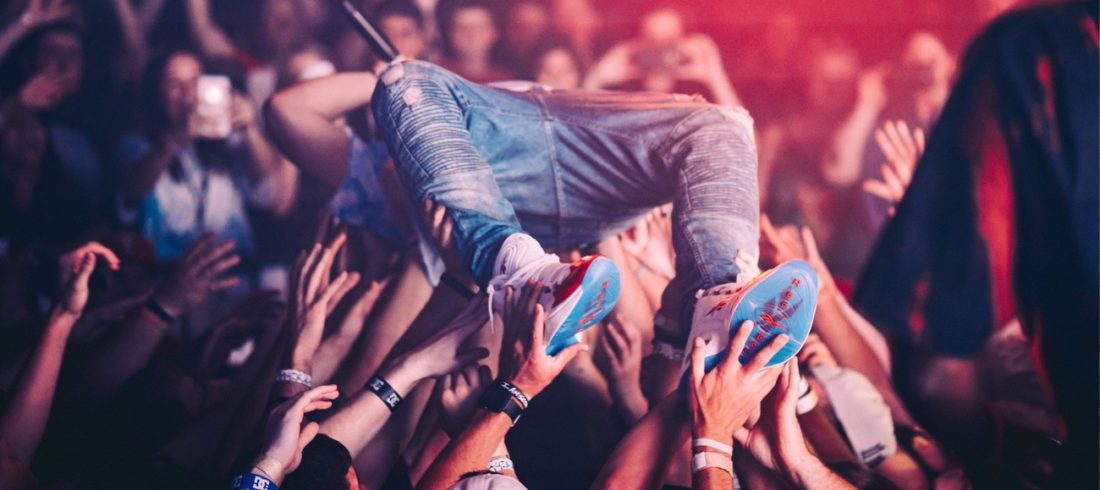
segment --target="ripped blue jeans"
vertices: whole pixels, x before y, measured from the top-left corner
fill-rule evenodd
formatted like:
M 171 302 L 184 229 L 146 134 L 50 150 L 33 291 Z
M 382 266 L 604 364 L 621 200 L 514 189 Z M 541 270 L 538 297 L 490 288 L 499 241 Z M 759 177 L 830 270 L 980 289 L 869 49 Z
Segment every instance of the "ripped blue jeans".
M 513 233 L 526 232 L 547 248 L 570 247 L 594 243 L 625 230 L 656 206 L 674 202 L 673 244 L 676 252 L 676 276 L 665 295 L 661 313 L 685 326 L 676 334 L 686 340 L 696 290 L 735 281 L 739 270 L 733 260 L 740 250 L 758 257 L 758 221 L 757 156 L 751 119 L 745 110 L 713 105 L 695 98 L 667 94 L 553 90 L 536 85 L 522 92 L 475 84 L 431 63 L 399 60 L 382 73 L 372 100 L 373 112 L 407 191 L 417 203 L 430 198 L 446 206 L 454 222 L 454 239 L 458 252 L 482 286 L 490 280 L 495 258 L 503 241 Z

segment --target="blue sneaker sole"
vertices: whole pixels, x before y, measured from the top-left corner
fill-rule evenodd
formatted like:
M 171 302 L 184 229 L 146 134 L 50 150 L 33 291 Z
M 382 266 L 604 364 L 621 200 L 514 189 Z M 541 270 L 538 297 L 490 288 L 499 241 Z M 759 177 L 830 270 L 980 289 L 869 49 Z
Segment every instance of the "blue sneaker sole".
M 748 344 L 739 357 L 739 362 L 744 366 L 776 336 L 785 333 L 789 338 L 788 343 L 767 362 L 766 367 L 779 365 L 794 357 L 800 350 L 811 329 L 817 303 L 818 277 L 811 265 L 801 260 L 790 260 L 771 270 L 757 282 L 749 285 L 749 289 L 737 304 L 729 325 L 729 339 L 733 338 L 745 320 L 754 322 L 749 337 Z M 717 353 L 705 358 L 704 365 L 707 373 L 728 354 L 728 347 L 724 347 Z M 681 389 L 686 390 L 688 372 L 685 372 L 681 381 Z M 690 356 L 691 344 L 690 338 L 684 355 Z
M 619 296 L 620 286 L 619 272 L 612 261 L 604 257 L 597 257 L 588 267 L 580 286 L 582 296 L 572 311 L 547 343 L 546 353 L 552 356 L 557 354 L 566 348 L 578 342 L 575 337 L 577 333 L 585 331 L 598 323 L 609 314 L 614 307 Z
M 779 365 L 794 357 L 800 350 L 811 329 L 816 309 L 818 286 L 818 277 L 811 265 L 801 260 L 792 260 L 780 265 L 767 277 L 754 286 L 741 298 L 731 320 L 730 337 L 734 336 L 744 321 L 751 320 L 754 325 L 749 337 L 749 344 L 742 352 L 739 361 L 742 365 L 746 364 L 775 337 L 785 333 L 789 338 L 788 343 L 770 359 L 766 366 Z M 724 352 L 719 354 L 724 357 Z

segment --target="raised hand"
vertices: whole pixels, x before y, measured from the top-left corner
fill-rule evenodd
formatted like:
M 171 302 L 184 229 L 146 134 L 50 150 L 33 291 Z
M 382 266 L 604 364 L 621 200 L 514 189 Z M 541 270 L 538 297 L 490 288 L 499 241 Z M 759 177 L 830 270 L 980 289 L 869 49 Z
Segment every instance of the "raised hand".
M 638 261 L 644 267 L 655 274 L 666 279 L 671 279 L 675 274 L 675 255 L 673 251 L 671 227 L 671 205 L 666 205 L 653 210 L 643 221 L 621 235 L 624 250 Z
M 887 121 L 882 128 L 875 130 L 875 140 L 888 161 L 881 165 L 882 180 L 867 179 L 863 183 L 863 191 L 881 198 L 894 205 L 900 202 L 911 181 L 915 167 L 925 148 L 925 134 L 919 127 L 912 131 L 904 121 Z M 895 210 L 891 206 L 889 212 L 892 216 Z
M 293 287 L 295 293 L 293 314 L 296 316 L 287 320 L 293 323 L 293 332 L 297 337 L 292 351 L 291 368 L 308 373 L 315 353 L 320 345 L 324 332 L 325 321 L 341 300 L 359 282 L 359 273 L 343 271 L 332 279 L 334 263 L 337 254 L 346 242 L 346 234 L 340 233 L 324 247 L 316 243 L 307 255 L 303 252 L 296 263 Z
M 237 277 L 223 277 L 224 273 L 241 262 L 239 256 L 234 253 L 235 245 L 233 241 L 217 243 L 214 233 L 205 233 L 187 249 L 182 258 L 174 265 L 165 281 L 158 286 L 153 295 L 153 299 L 169 314 L 176 317 L 188 312 L 203 301 L 209 293 L 220 291 L 236 286 L 240 281 Z
M 302 452 L 318 433 L 319 427 L 315 421 L 302 426 L 306 413 L 330 408 L 333 400 L 339 396 L 336 385 L 323 385 L 298 394 L 275 408 L 270 415 L 267 430 L 267 443 L 262 455 L 253 465 L 253 472 L 266 476 L 277 484 L 281 484 L 285 475 L 294 471 L 301 462 Z
M 502 379 L 508 380 L 530 398 L 538 394 L 556 378 L 570 361 L 580 353 L 589 349 L 585 343 L 573 344 L 553 357 L 546 353 L 547 343 L 544 332 L 546 312 L 544 308 L 538 301 L 545 287 L 539 282 L 530 281 L 522 289 L 518 301 L 514 301 L 515 290 L 511 287 L 506 288 L 506 306 L 501 313 L 505 333 L 502 347 L 500 372 Z
M 813 234 L 807 226 L 797 229 L 791 225 L 776 228 L 766 214 L 761 214 L 760 226 L 763 240 L 762 252 L 767 253 L 775 264 L 794 259 L 801 259 L 812 265 L 819 278 L 819 299 L 833 294 L 836 290 L 835 281 L 819 252 Z
M 86 306 L 88 298 L 88 281 L 95 267 L 98 255 L 113 270 L 118 270 L 120 261 L 116 255 L 109 249 L 97 242 L 90 242 L 70 252 L 63 255 L 59 258 L 59 282 L 64 289 L 58 305 L 64 312 L 80 316 Z
M 230 110 L 230 117 L 231 123 L 234 128 L 242 129 L 254 126 L 256 110 L 251 101 L 244 95 L 238 92 L 234 92 L 231 97 Z
M 803 346 L 800 350 L 797 356 L 798 362 L 807 367 L 812 368 L 819 365 L 832 366 L 838 366 L 838 363 L 830 350 L 816 333 L 810 333 L 807 338 Z
M 648 405 L 641 388 L 641 367 L 643 355 L 642 337 L 637 328 L 628 324 L 621 315 L 615 314 L 607 325 L 599 342 L 598 350 L 601 355 L 596 357 L 597 366 L 602 370 L 607 381 L 614 400 L 632 422 L 640 419 L 648 410 Z
M 726 76 L 723 67 L 719 50 L 714 41 L 708 36 L 701 34 L 695 34 L 684 39 L 678 46 L 679 50 L 686 58 L 686 62 L 673 72 L 677 78 L 709 83 L 717 78 Z
M 712 439 L 727 444 L 732 444 L 734 432 L 741 427 L 775 384 L 783 369 L 765 368 L 767 361 L 787 343 L 788 337 L 782 334 L 773 339 L 746 365 L 741 365 L 738 359 L 749 338 L 752 327 L 751 321 L 745 321 L 730 341 L 726 355 L 710 372 L 705 372 L 705 344 L 702 338 L 695 338 L 691 352 L 689 409 L 692 417 L 693 437 Z
M 436 245 L 448 273 L 464 282 L 472 284 L 474 282 L 469 270 L 458 255 L 453 238 L 453 219 L 446 214 L 446 207 L 429 199 L 424 202 L 419 210 L 421 219 L 429 228 L 431 237 Z
M 810 452 L 806 445 L 796 411 L 799 394 L 800 375 L 797 361 L 792 359 L 778 369 L 781 374 L 773 392 L 761 408 L 761 419 L 751 428 L 739 428 L 734 434 L 735 439 L 749 450 L 756 459 L 767 467 L 784 473 L 790 476 L 796 476 L 802 465 L 816 458 Z
M 461 371 L 449 374 L 440 378 L 436 385 L 442 416 L 441 425 L 444 431 L 452 438 L 457 437 L 466 427 L 474 410 L 477 406 L 477 401 L 482 392 L 492 382 L 492 374 L 488 366 L 475 364 L 471 364 Z
M 20 22 L 28 28 L 32 28 L 50 23 L 67 18 L 75 12 L 74 6 L 67 0 L 30 0 L 27 5 L 20 18 Z
M 639 67 L 632 60 L 636 48 L 631 42 L 624 42 L 613 47 L 590 68 L 584 82 L 584 88 L 595 89 L 617 85 L 641 78 L 643 74 Z
M 36 111 L 42 111 L 52 109 L 69 93 L 67 87 L 72 86 L 62 76 L 45 72 L 40 72 L 32 77 L 20 90 L 18 96 L 19 103 L 24 107 Z

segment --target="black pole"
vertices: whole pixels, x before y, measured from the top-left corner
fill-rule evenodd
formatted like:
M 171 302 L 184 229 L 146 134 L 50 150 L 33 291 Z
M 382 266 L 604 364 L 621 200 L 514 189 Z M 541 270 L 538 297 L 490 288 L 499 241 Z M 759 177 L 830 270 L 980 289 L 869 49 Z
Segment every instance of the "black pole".
M 352 4 L 350 0 L 340 0 L 341 6 L 351 22 L 359 32 L 367 41 L 376 55 L 383 61 L 388 63 L 393 61 L 400 55 L 383 33 L 378 29 Z

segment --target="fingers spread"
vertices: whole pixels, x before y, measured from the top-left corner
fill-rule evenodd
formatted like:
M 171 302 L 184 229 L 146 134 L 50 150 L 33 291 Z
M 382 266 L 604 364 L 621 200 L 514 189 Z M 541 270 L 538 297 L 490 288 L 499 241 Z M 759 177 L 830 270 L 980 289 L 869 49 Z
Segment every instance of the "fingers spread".
M 616 357 L 621 358 L 625 356 L 629 349 L 629 344 L 623 333 L 620 330 L 621 327 L 617 327 L 613 322 L 605 331 L 605 336 L 608 340 L 608 343 Z
M 229 277 L 211 282 L 208 288 L 209 291 L 214 292 L 223 290 L 231 288 L 237 286 L 240 282 L 240 277 Z
M 889 162 L 899 159 L 899 156 L 888 136 L 883 129 L 877 129 L 874 133 L 875 140 L 883 154 Z
M 215 262 L 203 271 L 203 274 L 207 277 L 216 277 L 225 271 L 239 264 L 241 260 L 239 255 L 234 254 Z
M 882 181 L 868 179 L 863 182 L 862 187 L 864 191 L 870 194 L 889 202 L 895 202 L 894 196 L 889 186 L 888 186 Z

